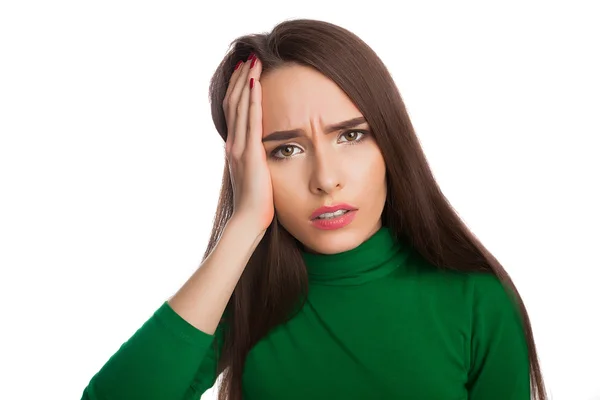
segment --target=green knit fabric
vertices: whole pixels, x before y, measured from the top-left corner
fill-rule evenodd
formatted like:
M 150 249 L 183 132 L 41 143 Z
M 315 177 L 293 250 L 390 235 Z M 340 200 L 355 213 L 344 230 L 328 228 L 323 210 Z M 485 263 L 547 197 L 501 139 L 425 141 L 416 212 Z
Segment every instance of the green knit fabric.
M 293 319 L 277 327 L 253 347 L 247 357 L 242 381 L 245 400 L 383 399 L 462 400 L 530 400 L 529 366 L 525 336 L 517 305 L 495 276 L 487 273 L 466 273 L 439 269 L 429 264 L 404 241 L 395 239 L 389 230 L 384 227 L 352 251 L 331 255 L 303 253 L 310 284 L 307 302 Z M 197 399 L 214 384 L 217 355 L 210 344 L 216 339 L 222 340 L 221 329 L 210 336 L 186 322 L 165 302 L 133 336 L 120 348 L 91 380 L 81 399 L 94 400 L 122 399 L 173 400 Z

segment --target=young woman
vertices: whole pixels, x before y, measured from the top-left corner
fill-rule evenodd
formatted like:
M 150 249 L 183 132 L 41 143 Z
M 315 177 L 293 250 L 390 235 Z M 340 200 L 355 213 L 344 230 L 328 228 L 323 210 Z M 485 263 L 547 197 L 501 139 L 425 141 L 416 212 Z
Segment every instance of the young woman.
M 529 319 L 521 298 L 504 269 L 460 220 L 434 180 L 400 95 L 388 71 L 372 49 L 352 33 L 333 24 L 312 20 L 289 20 L 278 25 L 268 34 L 244 36 L 236 40 L 211 81 L 210 94 L 214 123 L 224 141 L 227 160 L 213 232 L 201 266 L 172 298 L 165 302 L 91 380 L 83 395 L 83 399 L 197 399 L 221 377 L 220 399 L 422 399 L 521 400 L 546 397 Z

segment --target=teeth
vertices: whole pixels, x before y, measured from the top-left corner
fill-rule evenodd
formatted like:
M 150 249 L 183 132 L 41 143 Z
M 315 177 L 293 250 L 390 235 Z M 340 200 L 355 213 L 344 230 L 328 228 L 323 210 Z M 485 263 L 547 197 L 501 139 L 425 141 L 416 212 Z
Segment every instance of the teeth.
M 348 210 L 338 210 L 338 211 L 331 213 L 324 213 L 318 216 L 317 219 L 329 219 L 337 217 L 342 215 L 348 212 Z

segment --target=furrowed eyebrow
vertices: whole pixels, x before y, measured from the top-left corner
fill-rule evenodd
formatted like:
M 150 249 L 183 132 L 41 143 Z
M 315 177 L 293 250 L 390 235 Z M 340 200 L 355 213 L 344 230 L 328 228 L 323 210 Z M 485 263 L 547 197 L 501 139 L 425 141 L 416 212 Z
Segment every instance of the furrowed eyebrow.
M 271 141 L 284 141 L 296 138 L 304 135 L 304 131 L 301 129 L 295 129 L 291 130 L 277 131 L 271 133 L 263 138 L 262 141 L 263 143 Z M 355 127 L 367 121 L 363 116 L 351 119 L 337 123 L 329 125 L 325 128 L 325 134 L 341 130 L 348 129 Z

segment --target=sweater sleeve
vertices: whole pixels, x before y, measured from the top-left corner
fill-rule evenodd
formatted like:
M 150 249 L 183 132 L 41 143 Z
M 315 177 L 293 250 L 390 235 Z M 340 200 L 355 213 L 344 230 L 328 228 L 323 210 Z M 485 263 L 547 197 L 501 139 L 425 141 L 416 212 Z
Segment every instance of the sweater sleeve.
M 530 385 L 528 348 L 519 309 L 515 298 L 511 291 L 505 288 L 501 282 L 494 274 L 475 273 L 472 277 L 472 317 L 470 355 L 470 366 L 467 385 L 470 400 L 530 400 Z
M 214 335 L 210 335 L 196 328 L 181 317 L 165 302 L 118 350 L 92 378 L 82 395 L 82 400 L 114 400 L 118 399 L 171 400 L 186 400 L 197 399 L 216 382 L 216 364 L 219 354 L 214 350 L 213 341 L 222 334 L 219 328 Z

